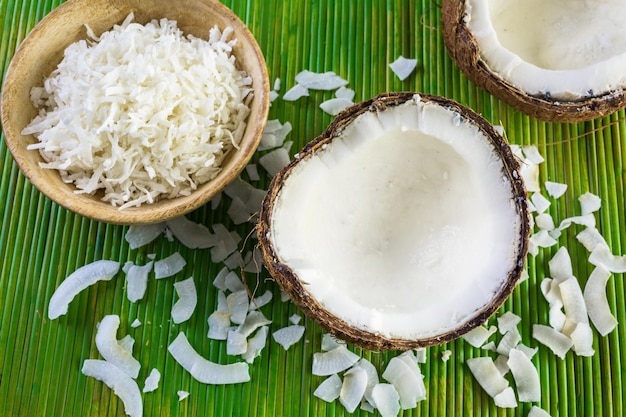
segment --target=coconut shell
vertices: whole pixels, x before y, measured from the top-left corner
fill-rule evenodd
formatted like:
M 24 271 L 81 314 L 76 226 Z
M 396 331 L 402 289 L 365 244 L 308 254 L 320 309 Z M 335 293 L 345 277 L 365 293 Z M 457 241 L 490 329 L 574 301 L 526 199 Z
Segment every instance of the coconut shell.
M 464 75 L 481 88 L 526 114 L 541 120 L 553 122 L 577 122 L 591 120 L 602 117 L 626 107 L 626 95 L 623 90 L 612 92 L 575 101 L 561 101 L 553 100 L 549 97 L 539 97 L 530 95 L 504 80 L 481 60 L 478 46 L 475 38 L 464 22 L 464 14 L 466 0 L 442 0 L 442 27 L 444 43 L 449 54 Z
M 257 232 L 265 266 L 284 291 L 290 295 L 291 299 L 306 315 L 332 334 L 339 338 L 363 348 L 374 350 L 406 350 L 446 343 L 459 337 L 485 322 L 504 302 L 513 290 L 521 275 L 528 247 L 528 240 L 530 232 L 526 190 L 520 172 L 520 166 L 507 143 L 484 118 L 473 111 L 451 100 L 440 97 L 420 94 L 421 101 L 435 103 L 457 112 L 476 125 L 492 143 L 495 150 L 502 159 L 506 176 L 511 184 L 514 201 L 520 221 L 520 234 L 517 246 L 515 267 L 511 270 L 502 287 L 490 303 L 480 310 L 473 319 L 446 333 L 433 337 L 421 339 L 409 339 L 390 338 L 354 327 L 325 309 L 306 289 L 294 271 L 278 257 L 272 238 L 272 214 L 277 198 L 286 179 L 300 163 L 316 153 L 337 137 L 340 132 L 360 115 L 366 112 L 384 110 L 388 107 L 404 103 L 416 96 L 412 91 L 401 93 L 387 93 L 370 100 L 356 104 L 342 111 L 328 127 L 325 132 L 310 142 L 298 153 L 296 158 L 273 178 L 263 202 L 257 226 Z

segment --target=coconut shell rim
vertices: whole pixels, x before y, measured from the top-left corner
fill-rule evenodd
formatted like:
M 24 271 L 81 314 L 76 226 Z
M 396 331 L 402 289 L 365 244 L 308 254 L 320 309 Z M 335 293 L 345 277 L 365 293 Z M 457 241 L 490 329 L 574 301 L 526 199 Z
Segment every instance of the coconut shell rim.
M 442 28 L 444 44 L 450 56 L 456 65 L 467 78 L 479 87 L 513 107 L 530 116 L 543 121 L 573 123 L 594 120 L 618 111 L 626 107 L 626 93 L 623 89 L 609 92 L 573 101 L 553 100 L 548 97 L 539 97 L 531 95 L 501 78 L 496 72 L 492 71 L 480 57 L 478 46 L 474 36 L 463 21 L 466 0 L 442 0 Z
M 452 100 L 439 96 L 410 92 L 383 93 L 374 98 L 351 106 L 341 112 L 323 133 L 305 145 L 288 166 L 275 175 L 270 184 L 261 208 L 257 225 L 257 232 L 265 266 L 283 290 L 289 294 L 293 302 L 310 318 L 331 334 L 339 338 L 362 348 L 376 351 L 387 350 L 406 350 L 442 344 L 456 339 L 482 324 L 497 311 L 513 291 L 522 273 L 527 252 L 530 232 L 529 214 L 527 204 L 527 193 L 519 170 L 520 166 L 504 138 L 497 133 L 491 124 L 474 111 Z M 271 221 L 274 204 L 285 180 L 301 161 L 314 154 L 340 134 L 344 127 L 360 115 L 369 111 L 381 111 L 390 106 L 402 104 L 414 98 L 418 94 L 422 102 L 431 102 L 452 110 L 462 115 L 480 129 L 490 141 L 503 163 L 505 173 L 511 185 L 517 213 L 520 220 L 520 236 L 516 251 L 516 262 L 496 296 L 485 306 L 477 311 L 474 317 L 454 328 L 439 335 L 423 338 L 414 339 L 392 338 L 354 327 L 342 319 L 329 312 L 310 295 L 292 269 L 279 260 L 271 238 Z

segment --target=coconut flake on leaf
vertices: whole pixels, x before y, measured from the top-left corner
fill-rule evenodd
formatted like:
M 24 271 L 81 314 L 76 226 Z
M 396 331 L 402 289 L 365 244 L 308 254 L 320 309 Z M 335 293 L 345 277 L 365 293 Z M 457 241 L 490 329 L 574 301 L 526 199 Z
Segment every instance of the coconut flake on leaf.
M 532 406 L 527 416 L 528 417 L 551 417 L 549 413 L 542 409 L 536 406 Z
M 605 239 L 595 227 L 587 227 L 576 235 L 577 240 L 584 246 L 587 251 L 592 252 L 597 246 L 601 245 L 608 248 L 608 245 Z
M 209 230 L 207 227 L 201 224 L 193 222 L 184 216 L 181 216 L 168 220 L 166 224 L 168 228 L 176 238 L 179 241 L 185 246 L 192 249 L 198 248 L 202 249 L 212 247 L 217 243 L 216 238 Z
M 257 165 L 255 164 L 248 164 L 245 169 L 246 172 L 250 181 L 258 181 L 260 178 L 258 171 Z
M 339 398 L 341 391 L 342 387 L 342 383 L 341 379 L 337 374 L 333 374 L 320 383 L 312 395 L 323 400 L 327 402 L 332 402 Z
M 156 261 L 154 264 L 154 271 L 156 279 L 160 279 L 167 278 L 173 276 L 179 272 L 182 271 L 186 264 L 186 262 L 182 256 L 179 252 L 176 252 L 171 255 L 161 260 Z
M 626 272 L 626 255 L 622 256 L 617 256 L 613 255 L 608 247 L 609 246 L 599 245 L 591 252 L 589 259 L 590 263 L 596 266 L 601 266 L 611 272 L 616 273 L 622 273 Z
M 272 334 L 273 339 L 279 344 L 286 350 L 287 350 L 293 345 L 300 341 L 304 334 L 305 329 L 304 326 L 298 325 L 292 325 L 280 329 L 276 331 Z
M 494 403 L 497 407 L 504 408 L 513 408 L 517 407 L 517 402 L 516 398 L 515 393 L 512 387 L 507 387 L 500 393 L 493 397 Z
M 569 217 L 561 221 L 559 228 L 560 230 L 564 230 L 574 224 L 582 225 L 588 227 L 592 228 L 596 226 L 596 221 L 594 215 L 592 213 L 579 216 L 575 216 Z
M 542 194 L 536 192 L 531 195 L 531 200 L 537 212 L 540 214 L 544 212 L 548 209 L 551 204 L 549 200 L 542 195 Z
M 140 391 L 136 382 L 129 376 L 118 369 L 115 365 L 103 360 L 88 359 L 83 362 L 83 366 L 81 372 L 85 375 L 101 381 L 113 390 L 114 394 L 118 396 L 122 401 L 124 405 L 124 410 L 126 414 L 132 417 L 141 417 L 143 414 L 143 405 Z
M 518 345 L 521 340 L 521 335 L 517 327 L 513 327 L 513 328 L 504 334 L 497 346 L 496 352 L 502 355 L 508 356 L 510 350 L 514 348 Z
M 549 260 L 548 265 L 551 277 L 558 282 L 562 282 L 572 277 L 573 275 L 573 271 L 571 258 L 566 246 L 561 246 L 557 251 L 553 257 Z
M 136 302 L 144 297 L 147 287 L 148 276 L 153 267 L 153 262 L 149 261 L 146 265 L 140 266 L 132 264 L 126 272 L 127 292 L 127 297 L 130 302 Z
M 343 79 L 332 71 L 321 73 L 317 73 L 306 70 L 303 70 L 294 77 L 297 83 L 309 89 L 316 90 L 334 90 L 339 88 L 348 84 L 347 80 Z
M 541 388 L 539 375 L 536 368 L 526 354 L 517 349 L 511 349 L 508 356 L 509 358 L 507 364 L 514 378 L 518 396 L 520 402 L 539 402 L 541 399 Z
M 48 318 L 52 320 L 67 313 L 69 304 L 80 292 L 99 281 L 109 281 L 119 272 L 120 266 L 119 262 L 104 260 L 100 260 L 85 265 L 79 268 L 69 275 L 57 288 L 50 299 L 48 309 Z
M 605 336 L 615 329 L 618 323 L 610 309 L 606 294 L 606 287 L 611 274 L 610 272 L 601 266 L 597 266 L 592 272 L 588 279 L 583 292 L 583 296 L 590 320 L 601 335 Z
M 263 294 L 259 296 L 252 299 L 249 305 L 249 310 L 259 309 L 260 308 L 268 304 L 269 304 L 273 297 L 273 293 L 269 290 L 266 290 Z M 296 324 L 298 323 L 293 323 Z
M 534 324 L 532 332 L 532 337 L 547 347 L 560 358 L 563 359 L 568 351 L 572 348 L 573 344 L 572 340 L 567 336 L 548 326 L 538 324 Z
M 185 399 L 189 397 L 190 393 L 187 391 L 182 390 L 178 390 L 177 392 L 178 400 L 179 402 L 184 400 Z
M 318 352 L 314 353 L 313 358 L 312 371 L 313 375 L 322 376 L 327 376 L 341 372 L 349 368 L 359 360 L 359 356 L 347 349 L 345 345 L 341 345 L 326 352 Z
M 261 352 L 266 345 L 269 328 L 266 326 L 261 326 L 252 337 L 247 340 L 247 344 L 246 351 L 241 354 L 242 359 L 249 363 L 253 363 L 254 359 L 260 356 Z
M 521 321 L 521 317 L 509 311 L 508 311 L 497 317 L 498 330 L 501 334 L 505 334 L 513 330 L 517 330 L 517 326 Z
M 95 342 L 99 353 L 106 361 L 116 366 L 121 371 L 133 378 L 137 378 L 141 366 L 139 362 L 133 357 L 131 353 L 120 346 L 117 340 L 116 335 L 120 322 L 119 316 L 115 315 L 106 315 L 100 322 L 96 333 Z
M 526 146 L 522 146 L 521 148 L 525 158 L 534 164 L 538 165 L 544 162 L 545 160 L 535 145 L 528 145 Z
M 374 365 L 371 362 L 364 358 L 362 358 L 351 368 L 359 368 L 363 369 L 366 373 L 367 377 L 367 384 L 366 389 L 364 395 L 364 399 L 371 405 L 375 405 L 372 396 L 371 397 L 373 387 L 379 383 L 379 379 L 378 372 Z
M 351 102 L 353 102 L 355 95 L 355 91 L 352 89 L 342 86 L 335 91 L 335 97 L 347 100 Z
M 241 291 L 246 290 L 246 288 L 243 282 L 237 274 L 237 273 L 233 271 L 229 271 L 224 278 L 224 283 L 225 289 L 233 293 Z
M 538 247 L 543 248 L 551 247 L 559 243 L 551 236 L 547 230 L 539 230 L 539 231 L 531 235 L 529 241 Z
M 478 348 L 482 346 L 497 330 L 497 326 L 491 326 L 487 328 L 483 326 L 478 326 L 462 336 L 463 339 L 469 343 L 474 347 Z
M 581 206 L 581 214 L 584 215 L 596 212 L 601 208 L 601 201 L 600 197 L 596 195 L 589 192 L 582 194 L 578 199 Z
M 302 317 L 296 314 L 293 314 L 293 315 L 289 317 L 289 322 L 295 325 L 298 325 L 302 319 Z
M 341 111 L 353 104 L 355 104 L 351 101 L 343 98 L 334 98 L 323 101 L 320 105 L 320 109 L 321 109 L 328 114 L 334 116 L 338 114 Z
M 480 385 L 492 398 L 504 391 L 509 385 L 508 381 L 503 377 L 491 358 L 489 357 L 477 357 L 466 360 L 466 362 L 468 367 L 476 380 Z
M 374 402 L 374 405 L 380 413 L 382 417 L 397 417 L 400 412 L 401 408 L 399 401 L 400 397 L 394 386 L 390 384 L 381 383 L 374 386 L 372 390 L 372 398 Z
M 155 368 L 153 368 L 148 376 L 145 380 L 144 385 L 144 387 L 142 391 L 143 393 L 152 392 L 156 390 L 158 388 L 161 377 L 161 373 Z
M 245 320 L 248 313 L 249 305 L 249 300 L 248 295 L 246 290 L 242 290 L 231 293 L 227 296 L 226 300 L 231 321 L 236 324 L 242 324 Z
M 271 320 L 267 319 L 261 312 L 257 311 L 249 311 L 242 324 L 237 328 L 237 332 L 247 337 L 251 335 L 255 330 L 263 326 L 270 324 Z
M 215 277 L 212 282 L 213 286 L 222 291 L 226 291 L 228 289 L 226 285 L 226 277 L 230 272 L 230 271 L 227 267 L 223 267 L 218 273 Z
M 354 367 L 344 373 L 343 383 L 340 391 L 339 400 L 340 402 L 349 413 L 353 413 L 361 403 L 367 387 L 368 379 L 367 372 L 362 368 Z
M 426 399 L 426 394 L 423 381 L 423 377 L 416 364 L 413 366 L 407 361 L 398 356 L 391 359 L 382 375 L 383 378 L 394 386 L 399 394 L 400 398 L 400 404 L 403 409 L 411 409 L 416 407 L 418 402 Z
M 214 340 L 226 340 L 229 332 L 231 323 L 230 320 L 230 313 L 223 312 L 219 311 L 214 311 L 208 318 L 208 322 L 209 328 L 208 332 L 207 337 Z
M 118 344 L 121 348 L 122 349 L 132 355 L 132 353 L 135 341 L 133 337 L 129 335 L 127 335 L 120 339 L 118 340 Z
M 547 192 L 550 197 L 555 198 L 559 198 L 564 195 L 567 190 L 568 186 L 567 184 L 560 183 L 549 181 L 545 181 L 544 185 Z
M 289 155 L 287 150 L 283 148 L 278 148 L 264 155 L 259 158 L 259 163 L 266 171 L 270 177 L 274 176 L 281 170 L 289 164 L 290 160 Z
M 408 59 L 400 55 L 396 60 L 389 64 L 390 68 L 398 78 L 402 81 L 406 79 L 415 69 L 417 64 L 417 59 Z
M 131 225 L 128 229 L 125 235 L 125 240 L 128 242 L 131 249 L 136 249 L 148 244 L 154 240 L 160 235 L 162 234 L 166 226 L 165 223 L 154 223 L 156 224 L 140 225 Z
M 535 216 L 535 223 L 540 230 L 545 230 L 549 232 L 555 229 L 555 224 L 552 217 L 549 213 L 545 213 L 545 212 Z
M 246 336 L 234 330 L 229 330 L 227 335 L 226 344 L 226 351 L 228 355 L 239 355 L 244 354 L 247 350 L 247 341 Z
M 179 298 L 172 308 L 171 315 L 174 323 L 179 324 L 189 319 L 195 310 L 197 303 L 197 290 L 192 276 L 190 278 L 174 283 L 175 290 Z
M 231 384 L 248 382 L 250 379 L 247 363 L 241 362 L 225 365 L 218 364 L 207 360 L 200 355 L 190 344 L 182 331 L 167 348 L 174 359 L 199 382 L 207 384 Z
M 336 338 L 336 337 L 329 333 L 325 333 L 322 337 L 321 346 L 322 351 L 329 351 L 340 346 L 344 346 L 345 344 L 346 343 L 341 340 Z
M 295 101 L 302 97 L 305 97 L 309 96 L 309 92 L 307 88 L 299 84 L 296 84 L 283 95 L 282 97 L 284 101 Z

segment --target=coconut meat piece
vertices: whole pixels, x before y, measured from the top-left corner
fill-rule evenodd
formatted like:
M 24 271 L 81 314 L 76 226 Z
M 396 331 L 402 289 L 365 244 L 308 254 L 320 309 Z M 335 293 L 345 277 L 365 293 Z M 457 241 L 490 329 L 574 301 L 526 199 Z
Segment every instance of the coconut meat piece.
M 553 0 L 548 2 L 540 0 L 466 0 L 465 5 L 465 23 L 476 39 L 481 59 L 489 68 L 507 82 L 532 95 L 540 96 L 549 95 L 554 99 L 570 101 L 623 89 L 626 85 L 626 27 L 623 23 L 626 18 L 626 12 L 620 0 L 606 0 L 599 2 L 584 0 Z
M 273 207 L 271 231 L 276 252 L 281 262 L 289 266 L 302 282 L 306 290 L 328 311 L 357 328 L 390 337 L 411 339 L 434 336 L 451 330 L 472 319 L 502 287 L 515 262 L 515 254 L 521 225 L 512 200 L 512 189 L 503 172 L 503 164 L 482 132 L 458 113 L 431 102 L 422 102 L 416 98 L 378 113 L 366 112 L 360 115 L 323 149 L 301 161 L 286 179 Z

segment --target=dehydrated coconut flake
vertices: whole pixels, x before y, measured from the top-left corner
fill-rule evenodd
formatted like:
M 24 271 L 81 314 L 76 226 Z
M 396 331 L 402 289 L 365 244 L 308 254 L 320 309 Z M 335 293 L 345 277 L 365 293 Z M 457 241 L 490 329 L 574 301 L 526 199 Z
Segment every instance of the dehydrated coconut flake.
M 184 400 L 185 399 L 189 397 L 190 393 L 186 391 L 182 390 L 178 390 L 177 393 L 179 402 Z
M 64 181 L 75 185 L 78 193 L 93 193 L 104 189 L 104 200 L 121 209 L 167 198 L 188 195 L 200 185 L 215 177 L 227 152 L 239 145 L 250 110 L 246 103 L 252 96 L 251 78 L 237 68 L 231 49 L 236 41 L 228 39 L 234 29 L 227 27 L 222 33 L 216 25 L 209 32 L 209 41 L 183 34 L 174 20 L 155 20 L 143 26 L 132 22 L 133 17 L 131 13 L 123 23 L 102 34 L 97 41 L 77 41 L 65 49 L 63 60 L 44 82 L 42 87 L 35 87 L 33 97 L 39 98 L 33 104 L 42 111 L 23 131 L 24 135 L 34 134 L 39 141 L 27 147 L 39 151 L 46 162 L 39 164 L 44 168 L 58 170 Z
M 477 357 L 466 360 L 466 362 L 470 370 L 474 377 L 480 385 L 492 398 L 504 391 L 509 385 L 508 381 L 502 376 L 490 357 Z
M 342 383 L 341 378 L 337 374 L 333 374 L 324 380 L 316 389 L 313 394 L 314 396 L 323 400 L 327 402 L 331 402 L 337 399 L 341 393 Z
M 372 390 L 372 398 L 374 402 L 374 405 L 380 413 L 382 417 L 396 417 L 399 413 L 401 408 L 399 402 L 399 394 L 393 385 L 382 383 L 374 386 Z
M 351 101 L 343 98 L 333 98 L 320 103 L 320 107 L 322 110 L 330 115 L 335 116 L 341 111 L 353 104 L 355 104 Z
M 101 280 L 109 281 L 118 273 L 120 266 L 119 262 L 104 260 L 100 260 L 85 265 L 79 268 L 67 277 L 57 288 L 50 299 L 48 309 L 48 318 L 52 320 L 67 313 L 70 302 L 83 290 Z
M 132 353 L 122 348 L 119 344 L 116 338 L 116 334 L 120 323 L 120 318 L 116 315 L 106 315 L 100 322 L 97 330 L 95 340 L 98 351 L 103 358 L 108 362 L 116 366 L 118 370 L 133 378 L 137 378 L 141 365 L 132 355 Z
M 583 292 L 583 296 L 590 320 L 602 336 L 609 334 L 617 325 L 617 321 L 611 312 L 606 294 L 606 287 L 611 274 L 610 272 L 601 266 L 597 266 L 590 275 Z
M 170 277 L 174 275 L 183 270 L 183 269 L 186 264 L 186 262 L 182 256 L 179 252 L 176 252 L 171 255 L 165 258 L 154 263 L 154 271 L 156 279 L 160 279 Z
M 478 326 L 461 337 L 469 343 L 474 347 L 481 347 L 487 340 L 487 339 L 497 331 L 497 326 L 490 326 L 488 329 L 483 326 Z
M 156 224 L 140 225 L 131 225 L 128 229 L 125 235 L 125 240 L 128 242 L 131 249 L 136 249 L 148 244 L 157 238 L 165 230 L 165 223 L 154 223 Z
M 286 350 L 287 350 L 293 345 L 300 341 L 304 334 L 305 329 L 304 326 L 298 325 L 292 325 L 280 329 L 276 331 L 272 334 L 274 340 L 279 344 Z
M 312 374 L 320 376 L 326 376 L 341 372 L 347 369 L 353 365 L 359 360 L 359 356 L 347 349 L 344 344 L 326 352 L 318 352 L 314 353 L 313 357 Z
M 181 332 L 168 347 L 168 350 L 174 359 L 199 382 L 207 384 L 230 384 L 246 382 L 250 380 L 248 364 L 244 362 L 235 363 L 227 365 L 221 365 L 207 360 L 198 354 L 195 350 L 189 343 L 185 335 Z
M 544 410 L 536 406 L 533 406 L 529 412 L 527 416 L 528 417 L 551 417 L 549 413 L 548 413 Z
M 509 353 L 508 365 L 514 378 L 517 389 L 518 397 L 520 402 L 539 402 L 541 398 L 541 391 L 539 375 L 536 368 L 526 354 L 517 349 L 512 349 Z
M 193 222 L 184 216 L 179 216 L 166 222 L 167 226 L 175 237 L 185 246 L 192 249 L 199 248 L 201 249 L 213 247 L 217 242 L 216 237 L 211 233 L 207 227 L 201 224 Z
M 554 198 L 558 198 L 565 194 L 568 188 L 567 184 L 558 183 L 549 181 L 546 181 L 544 184 L 548 195 Z
M 176 292 L 179 298 L 172 308 L 171 312 L 172 320 L 177 324 L 181 323 L 189 319 L 195 310 L 197 302 L 197 293 L 193 277 L 189 277 L 188 279 L 174 283 L 175 292 Z
M 390 69 L 396 74 L 401 81 L 405 80 L 415 69 L 417 64 L 417 59 L 408 59 L 400 55 L 395 61 L 389 64 Z
M 600 197 L 596 195 L 589 192 L 586 192 L 578 198 L 581 206 L 582 215 L 589 214 L 598 211 L 601 207 L 601 201 Z
M 158 388 L 161 376 L 160 372 L 155 368 L 153 368 L 150 373 L 146 379 L 144 383 L 144 387 L 142 391 L 143 393 L 151 392 L 155 391 Z
M 113 390 L 114 394 L 118 396 L 122 401 L 124 405 L 124 410 L 126 414 L 132 417 L 141 417 L 143 414 L 143 405 L 140 391 L 136 382 L 129 376 L 121 371 L 114 365 L 104 360 L 88 359 L 83 362 L 83 366 L 81 372 L 85 375 L 101 381 Z

